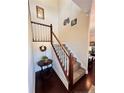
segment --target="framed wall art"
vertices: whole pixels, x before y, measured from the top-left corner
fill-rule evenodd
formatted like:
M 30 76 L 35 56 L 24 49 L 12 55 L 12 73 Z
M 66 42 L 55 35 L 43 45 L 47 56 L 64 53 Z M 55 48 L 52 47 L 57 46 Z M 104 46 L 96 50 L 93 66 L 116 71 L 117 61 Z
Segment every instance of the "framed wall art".
M 90 41 L 90 46 L 95 46 L 95 42 L 93 40 L 91 43 Z
M 69 17 L 66 19 L 65 19 L 63 24 L 64 26 L 70 23 L 70 21 Z
M 44 19 L 45 19 L 44 14 L 44 9 L 38 6 L 36 6 L 36 8 L 37 18 Z
M 73 26 L 77 24 L 77 18 L 73 19 L 71 22 L 71 26 Z

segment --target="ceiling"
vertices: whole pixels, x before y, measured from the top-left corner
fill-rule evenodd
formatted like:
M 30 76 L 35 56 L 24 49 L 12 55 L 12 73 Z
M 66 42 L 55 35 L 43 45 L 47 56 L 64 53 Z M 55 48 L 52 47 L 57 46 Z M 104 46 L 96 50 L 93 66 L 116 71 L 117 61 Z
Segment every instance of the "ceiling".
M 71 0 L 74 1 L 86 14 L 90 14 L 90 12 L 92 4 L 92 0 Z

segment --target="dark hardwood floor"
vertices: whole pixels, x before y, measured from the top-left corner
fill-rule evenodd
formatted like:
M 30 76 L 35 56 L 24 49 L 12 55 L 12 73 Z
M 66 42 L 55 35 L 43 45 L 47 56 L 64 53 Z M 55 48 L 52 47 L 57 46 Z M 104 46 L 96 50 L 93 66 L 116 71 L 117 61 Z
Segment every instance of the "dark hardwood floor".
M 88 75 L 83 76 L 74 86 L 72 91 L 70 92 L 67 91 L 67 90 L 57 75 L 54 71 L 52 73 L 49 78 L 50 79 L 45 79 L 45 76 L 43 79 L 43 75 L 42 77 L 40 72 L 36 72 L 36 80 L 35 78 L 36 82 L 35 89 L 35 93 L 88 93 L 88 91 L 93 83 L 94 86 L 95 84 L 95 62 L 92 63 L 90 63 L 89 66 L 89 71 Z

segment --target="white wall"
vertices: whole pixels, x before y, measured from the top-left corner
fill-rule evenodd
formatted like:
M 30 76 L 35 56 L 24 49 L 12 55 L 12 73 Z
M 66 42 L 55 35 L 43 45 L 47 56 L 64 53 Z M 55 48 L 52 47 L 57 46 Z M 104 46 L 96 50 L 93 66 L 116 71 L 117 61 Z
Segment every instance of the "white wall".
M 60 3 L 59 8 L 59 29 L 60 33 L 59 31 L 59 36 L 62 42 L 65 42 L 74 53 L 74 55 L 79 59 L 77 60 L 81 63 L 82 67 L 84 67 L 87 71 L 88 63 L 88 36 L 89 20 L 89 16 L 88 16 L 71 0 L 60 0 L 59 5 Z M 77 24 L 71 27 L 71 23 L 65 26 L 63 26 L 63 22 L 68 16 L 70 19 L 71 20 L 75 18 L 77 18 Z
M 53 24 L 53 30 L 56 34 L 58 31 L 58 0 L 29 0 L 31 13 L 31 20 L 33 21 L 42 23 L 46 24 L 50 25 L 48 24 Z M 43 8 L 44 10 L 45 19 L 44 20 L 42 19 L 37 18 L 36 11 L 36 5 Z
M 29 15 L 28 24 L 28 84 L 29 92 L 27 93 L 35 93 L 34 90 L 35 92 L 35 87 L 34 84 L 35 86 L 34 82 L 35 84 L 34 80 L 35 82 L 35 78 L 34 75 L 35 77 L 33 66 L 33 59 L 32 46 L 32 39 L 31 28 L 30 17 Z
M 41 60 L 42 56 L 46 56 L 51 59 L 52 59 L 52 52 L 51 48 L 52 48 L 50 43 L 48 42 L 34 42 L 32 43 L 33 47 L 33 57 L 34 65 L 35 69 L 34 67 L 36 73 L 38 71 L 41 69 L 37 64 L 38 61 Z M 44 52 L 41 52 L 39 48 L 41 45 L 45 45 L 47 48 L 48 49 Z
M 51 23 L 53 26 L 53 30 L 56 35 L 58 35 L 58 0 L 29 0 L 31 15 L 31 20 L 37 22 L 50 25 Z M 37 64 L 37 63 L 41 58 L 43 55 L 47 55 L 48 57 L 52 59 L 51 54 L 52 56 L 51 51 L 51 47 L 50 43 L 42 43 L 38 42 L 40 43 L 32 43 L 33 45 L 33 54 L 34 60 L 35 72 L 40 70 L 40 68 Z M 42 7 L 44 10 L 45 19 L 44 20 L 42 19 L 37 18 L 36 11 L 36 6 Z M 39 50 L 39 48 L 42 44 L 47 46 L 47 48 L 48 48 L 46 52 L 44 52 L 44 53 Z

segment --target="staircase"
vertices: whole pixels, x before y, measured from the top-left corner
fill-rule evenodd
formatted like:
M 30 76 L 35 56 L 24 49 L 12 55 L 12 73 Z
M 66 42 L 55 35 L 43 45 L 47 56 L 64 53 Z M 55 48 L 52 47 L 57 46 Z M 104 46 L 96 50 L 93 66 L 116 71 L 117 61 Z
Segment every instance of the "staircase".
M 78 62 L 76 57 L 73 58 L 75 58 L 75 62 L 73 66 L 73 84 L 75 84 L 81 77 L 85 75 L 85 69 L 80 66 L 82 65 Z M 72 51 L 70 50 L 69 49 L 66 45 L 67 44 L 63 44 L 64 48 L 66 49 L 69 54 L 74 54 L 70 52 Z
M 82 68 L 80 63 L 76 61 L 78 60 L 74 57 L 75 61 L 73 67 L 73 84 L 75 84 L 81 77 L 85 75 L 85 69 Z M 63 59 L 62 55 L 63 57 L 62 52 L 62 51 L 59 45 L 55 44 L 54 47 L 55 47 L 55 51 L 56 51 L 60 61 L 64 61 L 61 59 Z M 73 53 L 71 53 L 71 49 L 70 51 L 69 48 L 64 44 L 62 44 L 65 49 L 68 53 L 68 54 L 72 54 L 73 55 Z
M 53 24 L 49 25 L 38 23 L 31 21 L 32 25 L 32 34 L 33 40 L 31 41 L 36 42 L 50 42 L 55 53 L 59 63 L 68 82 L 68 89 L 71 90 L 72 90 L 73 86 L 81 77 L 85 75 L 85 69 L 81 67 L 81 65 L 78 61 L 77 63 L 77 59 L 76 56 L 75 58 L 73 54 L 66 45 L 67 44 L 62 44 L 59 40 L 58 38 L 52 30 L 52 25 Z

